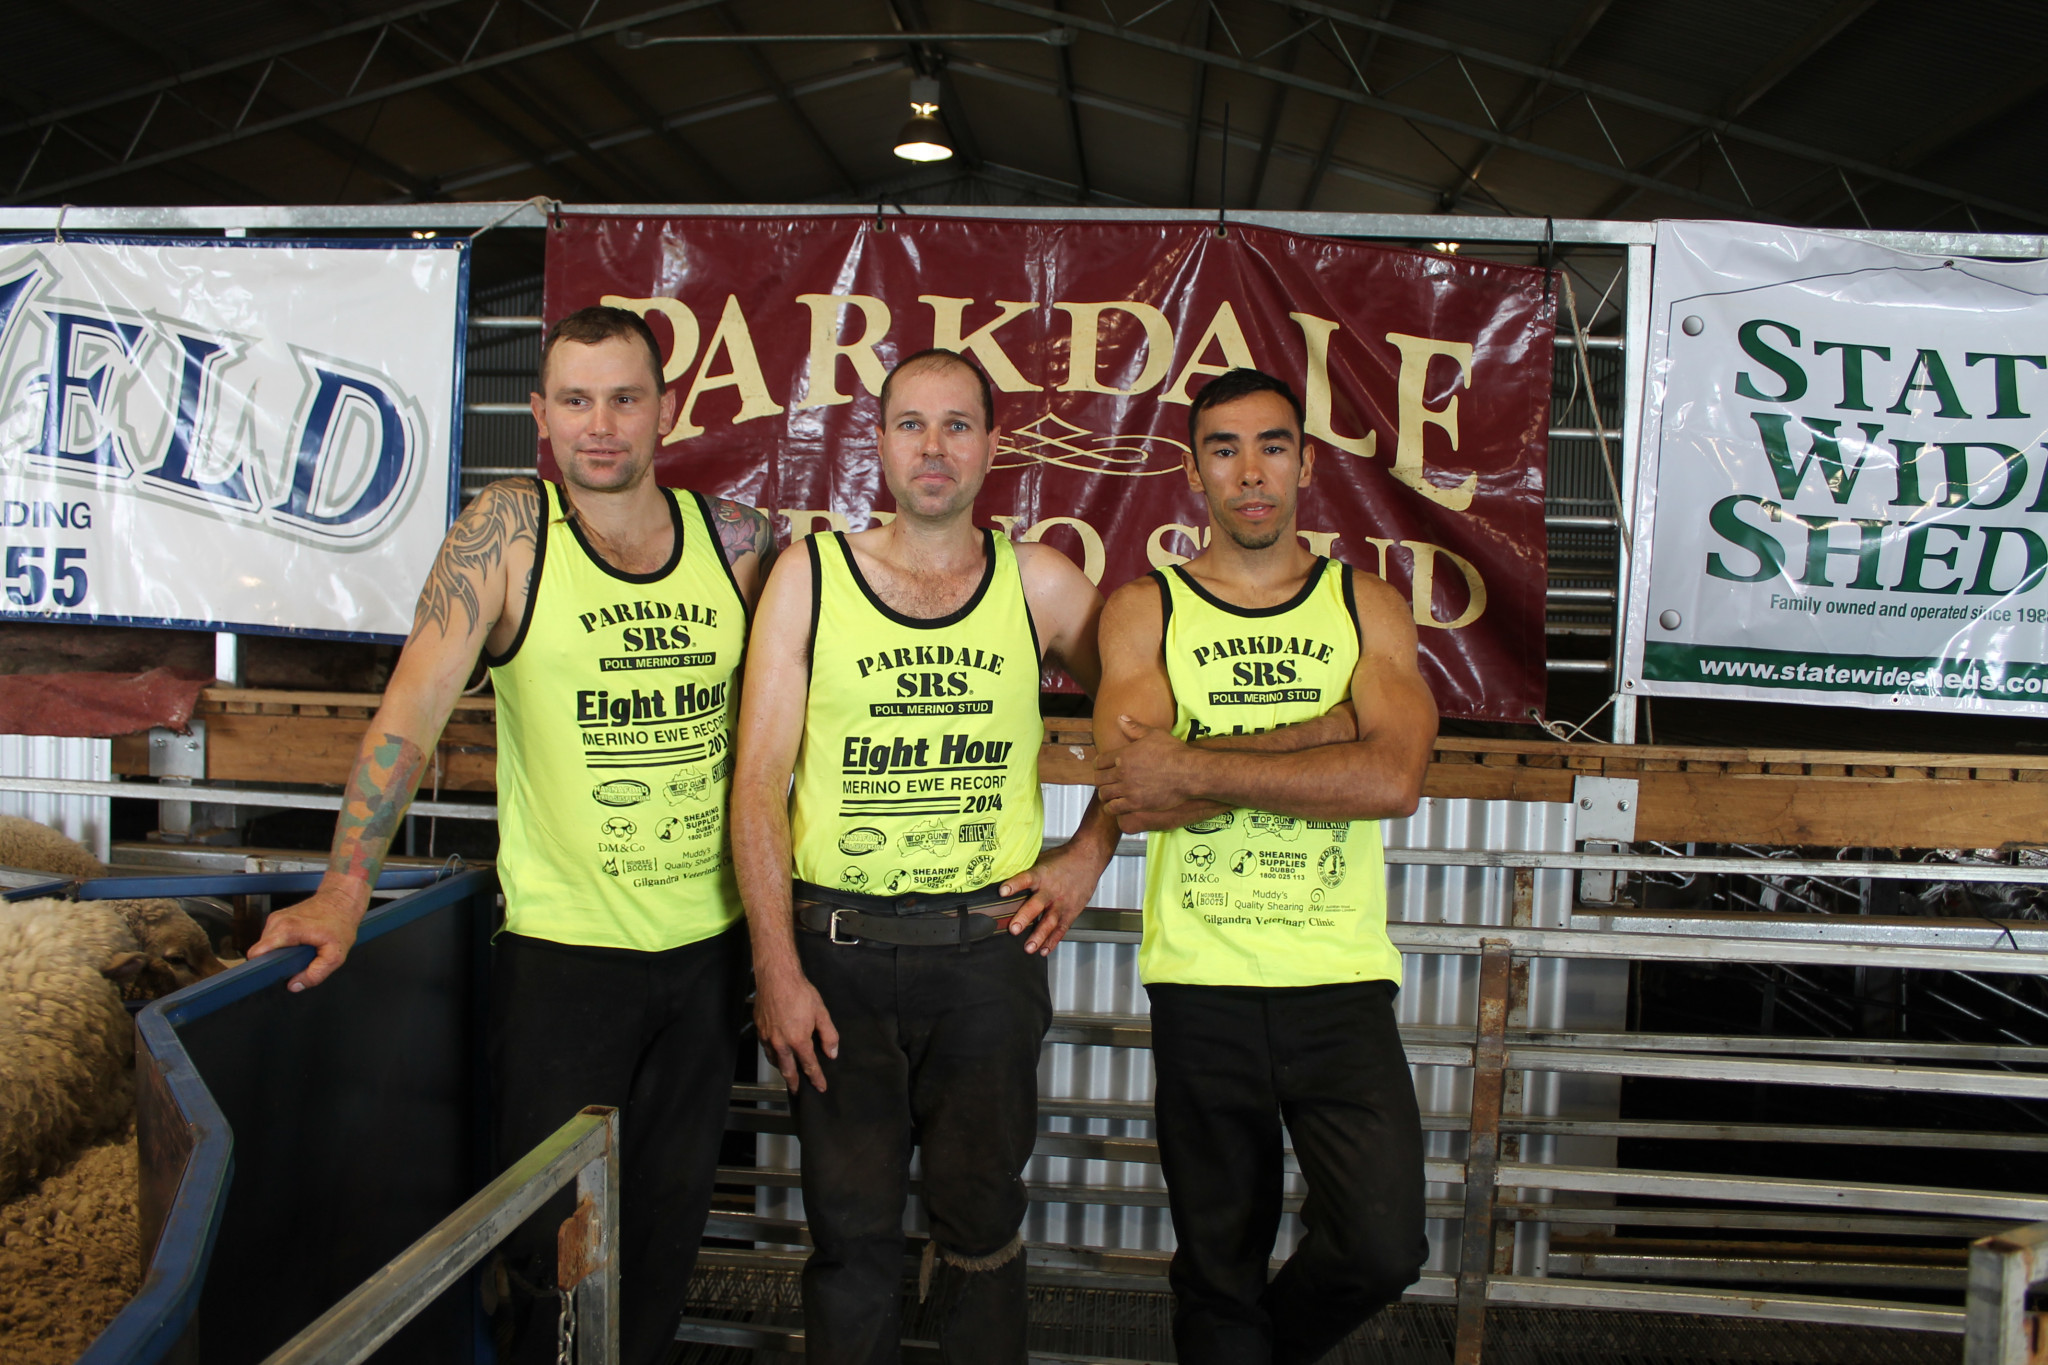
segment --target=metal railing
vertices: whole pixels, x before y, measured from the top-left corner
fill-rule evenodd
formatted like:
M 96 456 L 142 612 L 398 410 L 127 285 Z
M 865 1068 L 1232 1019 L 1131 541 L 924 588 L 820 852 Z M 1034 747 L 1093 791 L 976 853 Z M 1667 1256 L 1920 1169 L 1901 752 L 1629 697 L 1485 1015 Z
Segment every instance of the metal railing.
M 1989 1189 L 1633 1167 L 1608 1159 L 1545 1162 L 1526 1143 L 1556 1137 L 1874 1146 L 2028 1154 L 2048 1153 L 2048 1134 L 1579 1117 L 1517 1112 L 1515 1073 L 1543 1073 L 1813 1087 L 1904 1095 L 1985 1096 L 2036 1104 L 2048 1099 L 2048 1049 L 1979 1042 L 1656 1034 L 1533 1027 L 1527 1013 L 1528 966 L 1537 959 L 1776 963 L 2048 975 L 2048 925 L 1797 916 L 1688 918 L 1675 912 L 1573 914 L 1560 928 L 1536 926 L 1536 880 L 1596 868 L 1707 873 L 1767 866 L 1774 872 L 1964 881 L 2048 881 L 2048 869 L 1592 854 L 1388 849 L 1392 865 L 1493 869 L 1507 904 L 1492 907 L 1498 923 L 1393 922 L 1392 941 L 1409 956 L 1479 958 L 1476 1018 L 1465 1024 L 1408 1024 L 1402 1031 L 1411 1064 L 1466 1070 L 1481 1100 L 1470 1113 L 1427 1113 L 1425 1130 L 1467 1140 L 1428 1159 L 1429 1217 L 1459 1225 L 1465 1254 L 1445 1272 L 1426 1275 L 1409 1297 L 1457 1304 L 1463 1362 L 1476 1361 L 1488 1307 L 1503 1304 L 1685 1313 L 1967 1334 L 1966 1310 L 1935 1303 L 1887 1301 L 1885 1293 L 1961 1290 L 1964 1243 L 2015 1223 L 2048 1220 L 2048 1196 Z M 1149 1135 L 1087 1130 L 1101 1123 L 1150 1122 L 1151 1104 L 1137 1099 L 1046 1098 L 1038 1155 L 1156 1168 L 1157 1144 Z M 1798 1243 L 1890 1237 L 1948 1240 L 1946 1260 L 1849 1256 L 1824 1244 L 1770 1256 L 1694 1242 L 1688 1255 L 1583 1236 L 1620 1227 L 1801 1233 Z M 1164 1292 L 1167 1251 L 1043 1242 L 1026 1248 L 1035 1284 Z M 332 1330 L 368 1350 L 407 1281 L 459 1243 L 480 1258 L 489 1243 L 460 1226 L 474 1201 L 347 1300 L 359 1317 Z M 701 1263 L 793 1270 L 807 1238 L 802 1219 L 770 1216 L 757 1196 L 751 1211 L 726 1207 L 713 1215 L 708 1234 L 755 1243 L 753 1249 L 705 1247 Z M 1115 1171 L 1030 1183 L 1037 1203 L 1160 1206 L 1166 1194 L 1155 1181 L 1114 1184 Z M 1145 1015 L 1066 1012 L 1054 1019 L 1049 1045 L 1148 1049 L 1152 1031 Z M 2010 1319 L 2043 1255 L 2031 1230 L 1990 1243 L 2030 1261 L 1972 1274 L 1990 1287 L 1973 1297 Z M 794 1124 L 778 1086 L 736 1085 L 727 1125 L 736 1132 L 792 1133 Z M 1553 1249 L 1535 1273 L 1515 1273 L 1512 1233 L 1523 1224 L 1581 1233 L 1582 1245 Z M 1091 910 L 1068 935 L 1079 942 L 1135 944 L 1140 932 L 1134 911 Z M 795 1161 L 720 1168 L 719 1184 L 766 1192 L 798 1183 Z M 800 1346 L 782 1327 L 684 1323 L 686 1340 L 727 1342 L 733 1332 Z M 1652 1207 L 1554 1203 L 1557 1194 L 1658 1202 Z M 292 1360 L 354 1359 L 342 1343 L 336 1355 L 279 1356 Z M 415 1281 L 416 1306 L 439 1291 Z M 588 1331 L 603 1311 L 578 1309 Z
M 266 1359 L 265 1365 L 355 1365 L 369 1356 L 573 1180 L 579 1200 L 558 1238 L 557 1284 L 566 1323 L 572 1324 L 575 1365 L 615 1365 L 619 1358 L 618 1278 L 619 1176 L 619 1123 L 616 1109 L 592 1105 L 578 1114 L 368 1280 Z
M 1540 1162 L 1518 1150 L 1527 1139 L 1568 1136 L 2048 1153 L 2048 1134 L 1862 1129 L 1831 1125 L 1568 1118 L 1515 1113 L 1512 1073 L 1552 1073 L 2048 1101 L 2048 1049 L 1983 1043 L 1596 1032 L 1531 1028 L 1526 1018 L 1527 965 L 1538 959 L 1765 963 L 2048 974 L 2048 926 L 1775 916 L 1753 926 L 1731 916 L 1694 925 L 1678 912 L 1654 912 L 1633 929 L 1626 913 L 1573 914 L 1568 928 L 1535 928 L 1531 912 L 1536 874 L 1592 870 L 1753 871 L 1764 860 L 1387 849 L 1389 865 L 1502 869 L 1512 904 L 1503 924 L 1389 923 L 1390 937 L 1405 955 L 1480 957 L 1474 1024 L 1402 1026 L 1409 1063 L 1468 1070 L 1475 1099 L 1471 1114 L 1424 1114 L 1425 1131 L 1463 1134 L 1465 1156 L 1427 1160 L 1424 1178 L 1446 1192 L 1429 1200 L 1428 1217 L 1459 1223 L 1461 1252 L 1450 1273 L 1428 1272 L 1406 1297 L 1456 1304 L 1458 1362 L 1478 1363 L 1488 1307 L 1501 1304 L 1680 1313 L 1964 1334 L 1965 1311 L 1936 1302 L 1895 1302 L 1879 1295 L 1963 1289 L 1963 1265 L 1808 1245 L 1773 1254 L 1696 1245 L 1700 1254 L 1593 1245 L 1552 1252 L 1541 1274 L 1513 1274 L 1513 1228 L 1525 1222 L 1590 1233 L 1630 1227 L 1806 1233 L 1799 1242 L 1887 1237 L 1968 1241 L 2006 1221 L 2048 1217 L 2048 1196 L 1957 1187 Z M 1086 1130 L 1100 1123 L 1150 1122 L 1145 1101 L 1045 1098 L 1036 1155 L 1096 1162 L 1157 1164 L 1153 1138 Z M 1046 1243 L 1026 1245 L 1034 1284 L 1162 1291 L 1170 1252 Z M 763 1215 L 756 1212 L 714 1212 L 709 1234 L 755 1242 L 754 1251 L 706 1248 L 706 1264 L 794 1269 L 809 1239 L 803 1219 Z M 1955 881 L 2048 882 L 2048 869 L 1766 860 L 1771 872 Z M 1148 1017 L 1065 1012 L 1055 1017 L 1047 1044 L 1144 1049 L 1152 1043 Z M 1034 1202 L 1158 1207 L 1166 1192 L 1153 1183 L 1027 1182 Z M 728 1127 L 764 1135 L 795 1132 L 780 1085 L 736 1085 Z M 684 1340 L 801 1349 L 801 1334 L 774 1325 L 685 1321 Z M 1067 936 L 1076 942 L 1137 943 L 1136 912 L 1087 911 Z M 796 1163 L 720 1168 L 719 1183 L 767 1192 L 799 1183 Z M 1653 1207 L 1551 1203 L 1558 1194 L 1657 1201 Z
M 2028 1290 L 2048 1277 L 2048 1222 L 2036 1223 L 1980 1239 L 1972 1244 L 1969 1258 L 1964 1365 L 2028 1365 L 2048 1358 L 2048 1314 L 2027 1312 Z

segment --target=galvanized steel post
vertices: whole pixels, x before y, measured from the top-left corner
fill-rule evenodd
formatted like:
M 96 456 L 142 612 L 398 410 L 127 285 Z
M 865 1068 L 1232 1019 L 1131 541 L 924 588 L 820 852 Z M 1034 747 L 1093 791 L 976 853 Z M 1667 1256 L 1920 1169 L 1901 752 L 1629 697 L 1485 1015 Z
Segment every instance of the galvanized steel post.
M 1496 1197 L 1495 1176 L 1499 1158 L 1500 1124 L 1506 1061 L 1505 1036 L 1510 1005 L 1512 952 L 1507 940 L 1488 938 L 1482 943 L 1468 1148 L 1465 1166 L 1465 1200 L 1457 1294 L 1455 1360 L 1458 1365 L 1479 1365 L 1483 1351 L 1487 1285 L 1493 1270 L 1493 1229 Z
M 1969 1258 L 1965 1336 L 1965 1365 L 2031 1365 L 2048 1359 L 2048 1315 L 2026 1312 L 2026 1295 L 2033 1284 L 2048 1276 L 2048 1223 L 2036 1223 L 1973 1242 Z
M 615 1109 L 595 1105 L 582 1111 L 268 1358 L 264 1365 L 355 1365 L 369 1356 L 575 1178 L 581 1198 L 575 1214 L 564 1223 L 557 1242 L 563 1266 L 575 1272 L 574 1309 L 587 1326 L 578 1335 L 577 1365 L 617 1365 L 619 1345 L 617 1306 L 618 1120 Z
M 604 1119 L 607 1141 L 602 1159 L 587 1162 L 577 1174 L 578 1205 L 558 1231 L 557 1289 L 561 1293 L 575 1295 L 576 1365 L 616 1365 L 620 1349 L 620 1319 L 617 1304 L 619 1220 L 619 1119 L 616 1109 L 591 1105 L 581 1114 Z

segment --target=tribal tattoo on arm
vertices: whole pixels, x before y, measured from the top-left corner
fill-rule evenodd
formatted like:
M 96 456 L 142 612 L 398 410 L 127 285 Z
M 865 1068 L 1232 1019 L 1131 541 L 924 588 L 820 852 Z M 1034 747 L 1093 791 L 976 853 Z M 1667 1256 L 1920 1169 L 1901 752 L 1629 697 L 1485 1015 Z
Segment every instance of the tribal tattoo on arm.
M 722 551 L 729 566 L 750 552 L 758 555 L 760 576 L 764 582 L 774 556 L 774 540 L 768 517 L 760 511 L 728 499 L 716 499 L 714 503 L 714 516 Z
M 366 745 L 346 787 L 330 858 L 330 872 L 373 886 L 399 820 L 419 786 L 426 760 L 423 750 L 410 739 L 386 731 L 376 742 Z
M 531 485 L 507 480 L 487 486 L 451 527 L 419 598 L 413 635 L 417 636 L 430 624 L 445 634 L 469 634 L 493 624 L 482 620 L 481 586 L 502 561 L 509 546 L 519 543 L 537 545 L 538 500 Z M 458 608 L 464 619 L 459 628 L 454 624 Z

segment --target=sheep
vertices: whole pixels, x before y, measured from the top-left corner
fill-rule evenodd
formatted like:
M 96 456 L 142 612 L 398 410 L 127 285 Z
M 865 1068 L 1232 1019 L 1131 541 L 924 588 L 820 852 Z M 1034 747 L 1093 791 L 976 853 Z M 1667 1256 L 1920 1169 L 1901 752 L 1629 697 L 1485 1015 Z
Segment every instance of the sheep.
M 147 991 L 130 989 L 139 998 L 155 998 L 228 969 L 216 954 L 208 934 L 175 900 L 153 899 L 115 899 L 86 903 L 109 907 L 122 917 L 140 948 L 150 959 L 149 968 L 138 983 Z
M 128 987 L 131 998 L 155 998 L 225 970 L 206 931 L 172 899 L 122 899 L 102 902 L 122 914 L 142 950 L 152 959 Z M 17 816 L 0 815 L 0 866 L 81 878 L 99 878 L 111 875 L 110 869 L 82 846 L 56 830 Z
M 57 1169 L 85 1143 L 124 1124 L 132 1111 L 133 1026 L 121 999 L 120 984 L 134 979 L 150 961 L 119 912 L 106 906 L 44 899 L 0 906 L 0 1202 Z
M 56 875 L 82 879 L 109 876 L 109 868 L 83 846 L 54 829 L 19 816 L 0 815 L 0 867 L 46 872 Z

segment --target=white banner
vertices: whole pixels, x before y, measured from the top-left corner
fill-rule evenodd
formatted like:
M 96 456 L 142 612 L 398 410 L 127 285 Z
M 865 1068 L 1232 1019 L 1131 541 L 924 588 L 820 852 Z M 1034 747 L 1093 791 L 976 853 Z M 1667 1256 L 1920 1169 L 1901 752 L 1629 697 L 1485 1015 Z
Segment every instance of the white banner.
M 1638 694 L 1710 697 L 2048 716 L 2048 300 L 2048 262 L 2001 263 L 1908 254 L 1829 234 L 1741 223 L 1660 222 L 1654 269 L 1644 457 L 1638 487 L 1623 684 Z
M 0 242 L 0 617 L 400 640 L 409 630 L 414 602 L 456 507 L 468 253 L 463 242 L 323 242 L 119 238 L 72 235 Z

